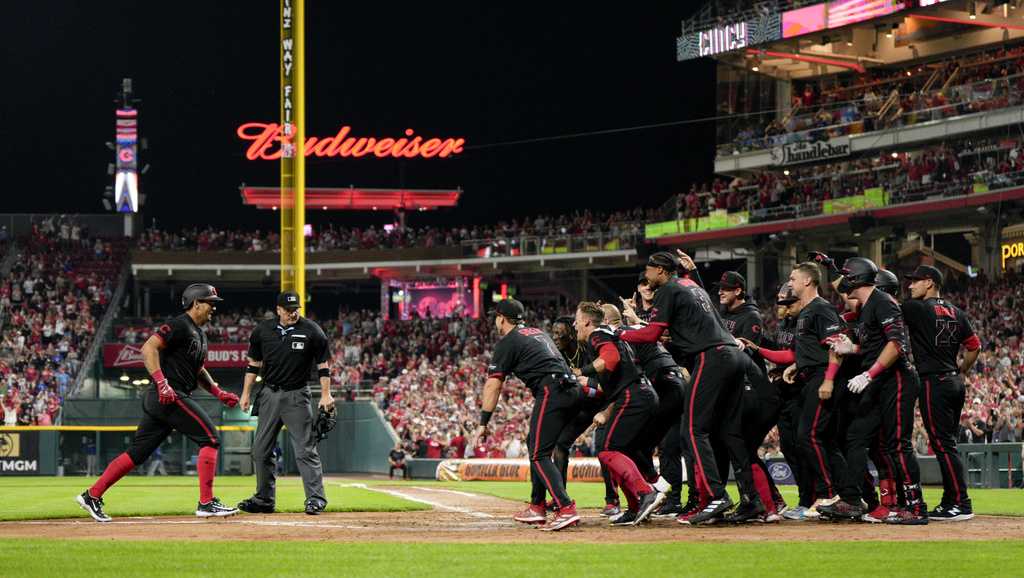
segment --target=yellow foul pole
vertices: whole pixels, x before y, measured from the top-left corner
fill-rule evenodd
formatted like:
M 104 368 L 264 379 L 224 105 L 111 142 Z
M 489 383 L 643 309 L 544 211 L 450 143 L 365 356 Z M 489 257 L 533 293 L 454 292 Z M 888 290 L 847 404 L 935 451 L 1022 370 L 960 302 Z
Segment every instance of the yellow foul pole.
M 299 294 L 304 314 L 305 294 L 305 245 L 304 241 L 305 209 L 305 156 L 303 152 L 305 128 L 304 89 L 304 0 L 281 0 L 281 122 L 282 132 L 281 145 L 282 153 L 281 160 L 280 209 L 281 291 L 293 290 Z
M 305 167 L 304 141 L 305 135 L 305 72 L 304 67 L 305 19 L 304 0 L 294 0 L 296 14 L 295 19 L 295 118 L 296 132 L 295 136 L 296 150 L 294 178 L 294 186 L 293 241 L 294 289 L 300 297 L 300 311 L 303 315 L 306 301 L 305 284 Z

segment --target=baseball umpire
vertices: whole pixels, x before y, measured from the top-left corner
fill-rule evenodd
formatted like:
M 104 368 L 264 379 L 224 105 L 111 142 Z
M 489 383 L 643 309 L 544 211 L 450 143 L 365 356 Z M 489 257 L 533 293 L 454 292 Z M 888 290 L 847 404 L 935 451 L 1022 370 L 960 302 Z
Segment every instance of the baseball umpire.
M 182 306 L 185 312 L 162 325 L 142 346 L 144 364 L 155 386 L 147 389 L 143 397 L 143 416 L 130 447 L 111 462 L 93 486 L 77 497 L 77 501 L 97 522 L 108 522 L 112 519 L 103 512 L 103 494 L 120 479 L 146 460 L 175 429 L 199 445 L 197 469 L 199 479 L 200 499 L 195 513 L 197 517 L 223 517 L 237 514 L 237 510 L 223 505 L 212 493 L 219 446 L 219 435 L 209 416 L 190 395 L 200 386 L 231 408 L 240 401 L 235 394 L 221 390 L 203 366 L 207 353 L 207 340 L 202 328 L 210 319 L 221 299 L 212 285 L 199 283 L 188 286 L 182 294 Z
M 300 297 L 297 293 L 289 291 L 279 294 L 276 308 L 277 318 L 261 322 L 251 334 L 248 354 L 249 366 L 246 371 L 241 401 L 243 410 L 253 409 L 259 420 L 252 451 L 257 477 L 257 489 L 254 496 L 239 503 L 239 509 L 251 513 L 273 513 L 276 499 L 274 445 L 282 426 L 287 426 L 294 450 L 306 497 L 305 512 L 313 516 L 321 513 L 326 507 L 321 463 L 313 430 L 314 415 L 308 382 L 315 365 L 321 388 L 319 407 L 330 411 L 335 404 L 330 389 L 329 351 L 327 338 L 318 324 L 299 315 Z M 253 386 L 258 374 L 262 376 L 261 386 L 253 393 Z

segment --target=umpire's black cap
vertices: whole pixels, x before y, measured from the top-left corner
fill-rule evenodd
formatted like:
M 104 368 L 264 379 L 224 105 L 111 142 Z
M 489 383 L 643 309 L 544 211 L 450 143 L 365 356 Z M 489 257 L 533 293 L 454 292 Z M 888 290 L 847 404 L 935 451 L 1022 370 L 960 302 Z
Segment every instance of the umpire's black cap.
M 746 289 L 746 282 L 744 277 L 736 271 L 728 271 L 723 273 L 718 284 L 720 288 L 728 290 L 737 289 Z
M 496 313 L 501 315 L 510 321 L 519 321 L 523 319 L 525 315 L 525 308 L 521 302 L 513 298 L 508 298 L 501 301 L 497 304 L 495 309 Z
M 679 259 L 672 253 L 665 251 L 660 251 L 650 255 L 647 264 L 650 267 L 659 267 L 673 273 L 677 271 L 679 267 Z
M 279 294 L 277 301 L 277 305 L 285 309 L 290 310 L 300 309 L 301 305 L 301 298 L 295 291 L 287 291 Z
M 917 267 L 915 271 L 905 276 L 905 278 L 913 281 L 925 279 L 929 279 L 933 281 L 937 287 L 941 287 L 943 282 L 943 276 L 940 270 L 932 266 L 926 265 L 921 265 Z

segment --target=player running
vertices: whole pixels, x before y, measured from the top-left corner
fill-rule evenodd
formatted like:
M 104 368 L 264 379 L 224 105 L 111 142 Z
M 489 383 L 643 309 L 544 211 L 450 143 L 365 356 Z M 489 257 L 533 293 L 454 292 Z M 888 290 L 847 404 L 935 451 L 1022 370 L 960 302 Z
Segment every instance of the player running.
M 197 467 L 200 497 L 195 513 L 197 517 L 224 517 L 236 514 L 239 510 L 224 505 L 212 494 L 220 439 L 211 419 L 191 395 L 198 385 L 229 407 L 234 407 L 238 402 L 238 395 L 221 390 L 203 366 L 207 352 L 207 340 L 202 328 L 211 318 L 218 302 L 222 301 L 214 287 L 208 284 L 194 284 L 187 287 L 182 294 L 182 305 L 185 312 L 160 327 L 142 346 L 144 364 L 155 386 L 148 388 L 143 397 L 143 417 L 128 450 L 114 459 L 93 486 L 77 497 L 77 503 L 99 522 L 108 522 L 112 519 L 104 513 L 102 496 L 113 485 L 137 466 L 145 462 L 172 432 L 177 430 L 199 445 Z

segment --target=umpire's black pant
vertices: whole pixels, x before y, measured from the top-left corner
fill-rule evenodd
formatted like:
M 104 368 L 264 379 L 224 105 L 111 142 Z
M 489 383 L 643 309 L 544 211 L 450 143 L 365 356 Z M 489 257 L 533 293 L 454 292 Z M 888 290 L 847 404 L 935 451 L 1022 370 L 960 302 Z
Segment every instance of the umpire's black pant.
M 744 372 L 739 357 L 740 353 L 737 347 L 724 345 L 705 350 L 697 355 L 689 394 L 684 412 L 685 428 L 683 433 L 692 452 L 694 461 L 694 473 L 696 485 L 714 500 L 726 495 L 726 480 L 721 477 L 711 441 L 713 435 L 719 436 L 725 442 L 741 493 L 748 497 L 755 496 L 748 451 L 742 435 L 741 416 Z
M 957 450 L 957 437 L 960 417 L 965 401 L 965 384 L 963 378 L 956 372 L 920 374 L 923 395 L 919 404 L 923 421 L 929 437 L 930 445 L 937 459 L 942 477 L 943 487 L 942 505 L 951 506 L 964 503 L 969 499 L 963 465 Z
M 176 429 L 201 447 L 219 448 L 218 431 L 207 414 L 191 397 L 176 390 L 178 398 L 173 404 L 160 404 L 155 386 L 147 389 L 143 399 L 143 409 L 144 415 L 135 433 L 134 439 L 127 452 L 135 465 L 143 464 L 163 441 Z
M 579 409 L 580 387 L 573 385 L 563 384 L 554 379 L 547 379 L 534 390 L 534 404 L 530 419 L 530 425 L 527 442 L 531 466 L 531 480 L 532 484 L 531 503 L 537 505 L 545 505 L 545 492 L 550 493 L 559 509 L 573 504 L 566 492 L 564 481 L 552 457 L 557 442 L 564 429 L 571 424 Z

